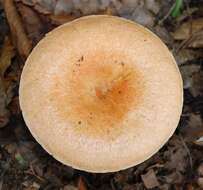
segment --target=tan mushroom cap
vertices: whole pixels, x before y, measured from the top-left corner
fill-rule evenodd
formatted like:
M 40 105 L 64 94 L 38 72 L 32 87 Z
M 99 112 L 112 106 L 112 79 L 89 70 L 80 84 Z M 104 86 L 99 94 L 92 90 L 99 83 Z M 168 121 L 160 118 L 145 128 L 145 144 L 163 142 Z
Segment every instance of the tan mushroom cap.
M 182 108 L 183 100 L 182 80 L 176 62 L 167 48 L 157 36 L 139 24 L 118 17 L 102 15 L 98 16 L 87 16 L 61 26 L 48 33 L 38 44 L 34 49 L 27 60 L 21 76 L 20 87 L 20 104 L 25 121 L 32 134 L 48 153 L 63 163 L 78 169 L 94 172 L 109 172 L 116 171 L 130 167 L 140 163 L 147 159 L 159 150 L 174 132 L 178 124 Z

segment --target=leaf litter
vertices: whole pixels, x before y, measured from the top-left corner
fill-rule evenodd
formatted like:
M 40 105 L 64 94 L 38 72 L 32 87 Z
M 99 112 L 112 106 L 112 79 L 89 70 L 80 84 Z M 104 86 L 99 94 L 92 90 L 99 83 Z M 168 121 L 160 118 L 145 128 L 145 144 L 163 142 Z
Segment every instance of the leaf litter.
M 178 4 L 176 9 L 173 7 L 181 1 L 139 0 L 52 0 L 48 1 L 42 0 L 7 0 L 0 3 L 0 24 L 6 16 L 10 31 L 9 36 L 0 28 L 1 37 L 4 41 L 0 46 L 0 73 L 1 77 L 0 84 L 0 130 L 0 174 L 0 185 L 2 189 L 45 189 L 76 190 L 96 189 L 101 190 L 130 190 L 159 189 L 168 190 L 172 189 L 181 190 L 199 190 L 202 188 L 203 174 L 202 170 L 203 166 L 202 158 L 203 134 L 203 124 L 202 119 L 203 113 L 203 77 L 202 62 L 203 58 L 202 41 L 202 16 L 203 2 L 196 3 L 186 0 L 180 2 L 184 3 L 180 6 Z M 20 111 L 18 100 L 18 89 L 20 74 L 24 63 L 31 50 L 44 35 L 53 28 L 62 24 L 73 20 L 81 16 L 90 14 L 104 14 L 121 16 L 140 23 L 155 32 L 167 45 L 174 55 L 179 66 L 184 82 L 185 100 L 183 112 L 179 126 L 175 133 L 169 141 L 159 152 L 149 159 L 141 164 L 123 171 L 106 174 L 93 174 L 79 171 L 61 164 L 47 154 L 33 138 L 24 124 Z

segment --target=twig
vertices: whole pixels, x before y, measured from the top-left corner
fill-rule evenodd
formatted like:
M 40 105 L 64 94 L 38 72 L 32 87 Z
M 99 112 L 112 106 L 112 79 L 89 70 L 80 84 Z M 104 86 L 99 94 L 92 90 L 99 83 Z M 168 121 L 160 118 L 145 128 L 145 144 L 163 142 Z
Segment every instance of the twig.
M 3 3 L 5 13 L 9 24 L 12 36 L 13 43 L 16 47 L 22 59 L 25 60 L 29 54 L 32 48 L 32 46 L 31 42 L 28 38 L 23 27 L 23 25 L 20 17 L 18 13 L 14 3 L 13 0 L 4 0 Z
M 167 13 L 158 23 L 160 25 L 169 17 L 176 4 L 176 3 L 175 1 Z

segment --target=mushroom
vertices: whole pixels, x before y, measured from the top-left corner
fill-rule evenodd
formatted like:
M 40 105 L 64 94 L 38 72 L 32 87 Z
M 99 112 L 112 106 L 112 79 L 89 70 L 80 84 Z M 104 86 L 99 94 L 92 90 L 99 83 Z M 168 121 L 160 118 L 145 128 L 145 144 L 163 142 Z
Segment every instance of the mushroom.
M 61 162 L 76 169 L 100 173 L 117 171 L 134 166 L 146 160 L 158 151 L 168 140 L 174 132 L 178 124 L 182 110 L 183 98 L 183 91 L 181 75 L 173 57 L 167 48 L 159 38 L 147 29 L 140 25 L 125 19 L 113 16 L 96 15 L 86 16 L 60 26 L 47 34 L 32 51 L 27 60 L 23 70 L 20 82 L 20 104 L 26 124 L 34 137 L 48 153 Z

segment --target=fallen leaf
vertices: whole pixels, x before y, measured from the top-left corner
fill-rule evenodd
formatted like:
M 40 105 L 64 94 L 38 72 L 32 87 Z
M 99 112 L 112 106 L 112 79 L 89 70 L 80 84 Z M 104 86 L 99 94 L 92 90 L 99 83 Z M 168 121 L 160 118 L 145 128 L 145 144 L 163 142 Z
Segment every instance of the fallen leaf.
M 179 137 L 175 136 L 169 141 L 168 149 L 169 150 L 164 153 L 165 155 L 163 156 L 167 156 L 167 162 L 165 163 L 165 167 L 169 170 L 171 171 L 176 170 L 176 173 L 181 174 L 185 171 L 187 166 L 187 162 L 186 158 L 188 158 L 188 153 L 183 143 Z
M 201 137 L 194 141 L 194 143 L 200 146 L 203 146 L 203 136 L 201 136 Z
M 40 189 L 40 185 L 36 182 L 32 182 L 28 183 L 27 181 L 25 182 L 23 182 L 23 186 L 24 184 L 25 188 L 22 189 L 24 190 L 39 190 Z
M 29 54 L 32 48 L 32 47 L 31 43 L 27 36 L 23 27 L 21 19 L 17 11 L 14 3 L 13 0 L 5 0 L 7 1 L 3 1 L 4 10 L 7 18 L 8 24 L 9 24 L 12 36 L 13 43 L 16 47 L 22 59 L 25 60 Z
M 4 190 L 2 189 L 3 185 L 3 180 L 1 180 L 0 183 L 0 190 Z
M 78 183 L 78 190 L 87 190 L 86 184 L 85 183 L 82 177 L 80 175 Z
M 154 30 L 157 35 L 167 44 L 172 45 L 173 41 L 173 40 L 170 34 L 166 28 L 162 26 L 158 25 L 157 24 L 155 28 L 154 26 Z
M 187 45 L 188 43 L 188 47 L 197 48 L 202 48 L 203 46 L 203 28 L 202 30 L 197 32 L 193 34 L 190 40 L 188 40 Z
M 15 2 L 21 2 L 26 5 L 30 6 L 34 6 L 34 1 L 32 0 L 15 0 Z
M 29 7 L 22 4 L 23 3 L 18 3 L 17 6 L 19 12 L 21 16 L 23 23 L 24 26 L 29 39 L 31 39 L 33 43 L 33 45 L 35 45 L 41 40 L 45 33 L 44 25 L 43 24 L 40 18 L 33 9 Z
M 119 6 L 119 9 L 117 11 L 119 15 L 128 15 L 133 13 L 135 8 L 137 7 L 140 2 L 138 1 L 140 0 L 122 0 L 122 6 Z M 115 3 L 119 2 L 117 1 L 113 2 Z M 108 7 L 110 7 L 109 5 Z
M 25 5 L 31 6 L 38 12 L 42 14 L 46 14 L 44 15 L 51 14 L 53 12 L 54 8 L 56 5 L 56 0 L 48 0 L 50 1 L 42 0 L 15 0 L 16 2 L 20 2 L 24 4 Z
M 153 14 L 150 13 L 152 12 L 149 12 L 144 6 L 138 5 L 140 6 L 137 6 L 133 13 L 129 18 L 130 19 L 139 23 L 140 24 L 141 24 L 147 27 L 152 27 L 154 24 L 155 18 Z
M 146 174 L 142 175 L 141 176 L 143 182 L 146 188 L 149 189 L 157 187 L 160 185 L 158 181 L 155 173 L 153 169 L 150 169 Z
M 16 152 L 17 148 L 18 148 L 16 143 L 11 143 L 6 145 L 4 146 L 6 147 L 4 147 L 6 151 L 10 154 L 14 154 Z
M 191 88 L 192 84 L 192 78 L 194 74 L 194 73 L 199 72 L 200 68 L 201 68 L 200 65 L 192 64 L 188 65 L 183 65 L 180 67 L 180 71 L 183 79 L 183 87 L 186 89 Z
M 174 39 L 177 40 L 183 40 L 188 39 L 191 35 L 192 37 L 192 34 L 197 32 L 203 29 L 203 18 L 199 18 L 197 19 L 189 20 L 186 22 L 185 22 L 179 27 L 177 29 L 173 34 Z
M 187 184 L 186 189 L 187 190 L 199 190 L 199 187 L 198 189 L 192 186 L 194 185 L 191 184 Z
M 179 172 L 175 172 L 177 171 L 173 172 L 165 176 L 163 176 L 161 177 L 165 179 L 165 183 L 172 184 L 177 184 L 181 183 L 183 179 L 183 175 Z
M 36 10 L 40 13 L 45 14 L 49 14 L 53 12 L 56 5 L 56 2 L 58 1 L 54 0 L 48 0 L 50 1 L 44 0 L 35 0 L 34 2 L 34 6 L 35 10 Z
M 15 54 L 14 49 L 9 38 L 7 36 L 4 41 L 3 47 L 0 56 L 0 128 L 5 126 L 8 123 L 9 119 L 8 119 L 10 114 L 7 108 L 8 104 L 9 104 L 13 95 L 12 90 L 12 86 L 9 87 L 11 87 L 10 90 L 12 91 L 8 91 L 9 89 L 7 88 L 8 84 L 9 83 L 6 83 L 4 76 L 5 72 L 11 64 L 11 60 Z
M 110 7 L 108 7 L 104 10 L 100 11 L 99 14 L 110 15 L 114 15 L 114 11 L 113 11 L 112 7 L 108 6 Z
M 56 4 L 55 8 L 54 9 L 54 15 L 67 15 L 71 13 L 73 9 L 73 2 L 69 0 L 59 0 L 61 1 L 57 1 Z
M 21 113 L 19 102 L 19 97 L 16 97 L 12 98 L 12 99 L 10 103 L 9 102 L 8 108 L 12 115 L 17 115 Z
M 174 54 L 177 64 L 181 66 L 182 65 L 188 62 L 197 59 L 195 60 L 202 58 L 203 58 L 203 55 L 201 50 L 199 50 L 195 49 L 195 50 L 190 48 L 186 49 L 187 48 L 181 48 L 179 52 L 178 50 L 178 52 Z
M 203 163 L 201 163 L 198 167 L 197 171 L 198 175 L 199 176 L 203 177 Z
M 185 44 L 184 46 L 195 48 L 202 48 L 203 46 L 203 18 L 199 18 L 197 19 L 193 19 L 191 22 L 190 20 L 182 24 L 173 34 L 174 39 L 177 40 L 185 40 Z
M 50 17 L 52 24 L 57 26 L 71 21 L 77 18 L 77 17 L 70 15 L 52 15 L 48 16 Z
M 190 90 L 190 91 L 194 97 L 196 97 L 200 95 L 203 95 L 203 70 L 200 70 L 200 71 L 193 74 L 192 79 L 192 84 Z
M 197 184 L 198 184 L 200 188 L 203 188 L 203 177 L 199 177 L 197 180 Z
M 202 138 L 200 137 L 203 136 L 203 128 L 202 130 L 203 125 L 201 117 L 201 115 L 199 114 L 190 113 L 188 123 L 186 126 L 183 127 L 181 131 L 184 136 L 184 137 L 186 141 L 192 143 L 190 142 L 194 142 L 196 144 L 200 144 L 202 143 L 203 145 L 203 142 L 200 141 L 202 140 L 198 138 Z
M 14 57 L 15 53 L 14 49 L 11 43 L 11 41 L 9 37 L 6 37 L 4 41 L 3 47 L 0 55 L 0 77 L 3 78 L 4 76 L 5 71 L 7 70 L 11 63 L 11 59 Z
M 72 185 L 67 185 L 63 187 L 62 190 L 77 190 L 79 189 Z
M 160 2 L 159 2 L 156 0 L 152 0 L 148 1 L 150 0 L 145 0 L 145 5 L 148 10 L 154 12 L 152 13 L 157 14 L 159 12 L 160 8 Z

